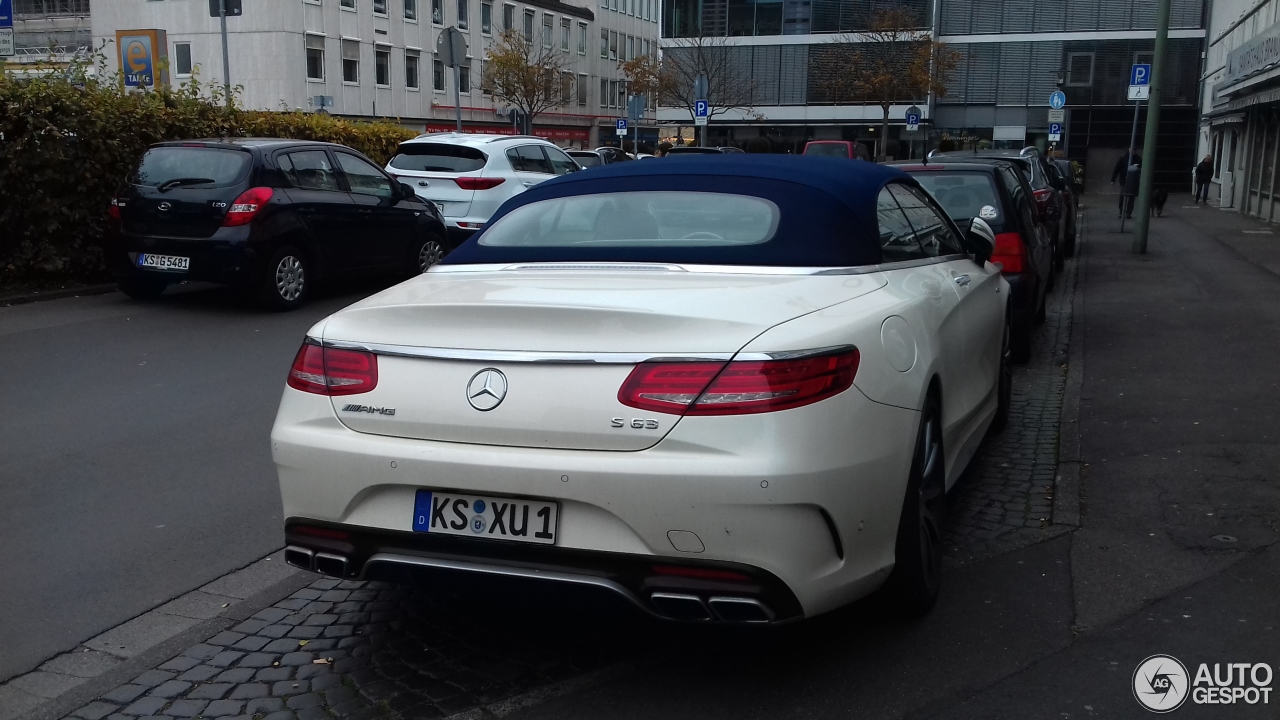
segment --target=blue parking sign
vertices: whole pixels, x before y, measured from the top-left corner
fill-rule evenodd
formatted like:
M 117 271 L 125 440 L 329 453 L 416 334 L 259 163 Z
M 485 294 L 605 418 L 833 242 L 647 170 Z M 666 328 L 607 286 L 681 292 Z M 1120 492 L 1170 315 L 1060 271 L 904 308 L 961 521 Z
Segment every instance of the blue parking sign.
M 623 118 L 618 118 L 616 121 L 616 129 L 620 132 L 626 133 L 628 127 L 628 123 L 627 119 Z
M 695 100 L 694 115 L 696 117 L 708 117 L 709 113 L 709 102 L 706 100 Z
M 1134 64 L 1131 69 L 1131 75 L 1129 84 L 1133 86 L 1141 86 L 1150 84 L 1151 72 L 1151 64 Z
M 13 13 L 13 5 L 12 0 L 0 0 L 0 28 L 10 28 L 14 26 Z

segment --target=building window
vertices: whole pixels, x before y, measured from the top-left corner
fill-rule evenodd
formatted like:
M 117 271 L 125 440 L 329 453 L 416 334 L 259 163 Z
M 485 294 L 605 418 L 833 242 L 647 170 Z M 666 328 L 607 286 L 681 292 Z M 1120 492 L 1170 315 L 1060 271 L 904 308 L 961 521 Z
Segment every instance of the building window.
M 585 55 L 587 51 L 587 24 L 583 23 L 579 23 L 578 28 L 578 54 Z
M 614 107 L 621 108 L 625 108 L 628 91 L 627 90 L 627 83 L 624 81 L 617 81 L 617 103 Z
M 445 91 L 445 67 L 443 62 L 438 58 L 433 58 L 433 90 L 438 91 Z
M 419 77 L 420 67 L 420 56 L 415 52 L 406 52 L 405 67 L 405 84 L 408 89 L 417 90 L 420 88 L 420 81 Z
M 385 50 L 375 50 L 375 81 L 378 86 L 390 86 L 390 52 Z
M 586 106 L 588 102 L 588 94 L 589 76 L 586 74 L 580 74 L 578 78 L 577 91 L 577 104 L 580 106 Z
M 626 48 L 625 61 L 631 61 L 634 57 L 635 37 L 628 35 L 626 41 Z
M 576 95 L 574 87 L 575 75 L 571 72 L 563 72 L 561 80 L 561 102 L 565 105 L 572 105 Z
M 325 77 L 324 62 L 324 54 L 325 38 L 320 36 L 306 35 L 306 51 L 307 79 L 312 80 L 323 81 Z
M 468 28 L 469 16 L 469 0 L 458 0 L 457 5 L 457 11 L 458 15 L 457 20 L 457 27 L 464 30 Z
M 356 7 L 356 0 L 340 0 L 340 7 L 354 10 Z
M 417 0 L 404 0 L 404 18 L 407 20 L 417 20 Z
M 1074 52 L 1067 55 L 1067 67 L 1066 86 L 1092 86 L 1092 81 L 1094 58 L 1094 52 Z
M 491 34 L 492 30 L 492 11 L 493 7 L 491 2 L 483 2 L 481 10 L 481 29 L 483 34 Z
M 571 20 L 567 17 L 561 19 L 561 50 L 565 52 L 569 51 L 571 31 Z
M 608 59 L 608 31 L 602 28 L 601 31 L 600 58 L 604 59 Z
M 618 11 L 618 0 L 610 0 L 610 10 L 614 11 Z
M 601 0 L 601 8 L 605 10 L 608 10 L 609 6 L 609 0 Z
M 344 82 L 351 83 L 359 83 L 359 66 L 360 46 L 358 41 L 343 40 L 342 45 L 343 61 L 342 59 L 343 77 Z
M 525 10 L 523 21 L 523 34 L 525 42 L 533 42 L 533 37 L 534 27 L 535 11 L 531 10 Z
M 554 23 L 552 14 L 544 13 L 542 23 L 542 45 L 546 48 L 550 48 L 554 42 L 553 31 L 553 25 Z
M 439 25 L 443 25 L 444 20 L 443 15 L 443 0 L 432 0 L 432 23 Z
M 387 15 L 387 0 L 373 0 L 373 10 L 374 14 L 383 15 Z
M 514 17 L 515 7 L 509 4 L 505 4 L 503 10 L 503 31 L 511 31 L 515 30 L 515 26 Z
M 482 93 L 488 95 L 492 95 L 492 83 L 489 74 L 489 60 L 482 60 L 481 79 L 481 85 Z
M 614 31 L 609 31 L 609 60 L 618 60 L 618 44 L 619 46 L 618 37 L 618 33 Z
M 459 92 L 465 94 L 471 92 L 470 77 L 470 63 L 459 66 Z
M 602 108 L 609 108 L 609 84 L 608 80 L 602 78 L 600 81 L 600 103 Z
M 175 43 L 174 48 L 174 66 L 175 75 L 180 77 L 185 76 L 190 76 L 192 72 L 191 43 L 188 42 L 184 43 Z

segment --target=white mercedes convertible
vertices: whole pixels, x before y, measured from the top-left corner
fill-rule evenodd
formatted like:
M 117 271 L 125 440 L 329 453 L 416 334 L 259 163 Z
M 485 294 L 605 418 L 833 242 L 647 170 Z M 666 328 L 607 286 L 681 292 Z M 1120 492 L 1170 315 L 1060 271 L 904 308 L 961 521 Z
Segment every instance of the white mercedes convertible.
M 945 496 L 991 426 L 1003 422 L 1009 403 L 1008 287 L 990 258 L 995 240 L 981 219 L 961 231 L 911 177 L 891 168 L 824 158 L 738 155 L 617 164 L 548 181 L 507 201 L 487 226 L 427 273 L 339 311 L 311 328 L 290 370 L 271 439 L 284 505 L 288 563 L 334 577 L 367 579 L 476 573 L 603 587 L 666 619 L 733 623 L 784 622 L 823 613 L 883 588 L 903 610 L 926 612 L 939 596 Z

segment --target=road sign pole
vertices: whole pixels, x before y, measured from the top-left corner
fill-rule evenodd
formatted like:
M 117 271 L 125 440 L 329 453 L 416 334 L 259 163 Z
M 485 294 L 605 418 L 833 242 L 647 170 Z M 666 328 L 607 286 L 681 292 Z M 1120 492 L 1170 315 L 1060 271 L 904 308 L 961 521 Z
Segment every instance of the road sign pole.
M 1134 254 L 1146 254 L 1150 217 L 1150 200 L 1152 192 L 1162 98 L 1164 69 L 1171 10 L 1171 0 L 1159 0 L 1156 23 L 1156 32 L 1150 94 L 1148 101 L 1148 114 L 1144 142 L 1143 158 L 1136 211 L 1138 215 L 1132 247 Z
M 460 98 L 461 63 L 454 58 L 454 88 L 456 119 L 456 130 L 460 135 L 463 131 L 462 116 L 462 110 Z
M 226 103 L 228 108 L 232 106 L 231 89 L 229 67 L 229 56 L 227 22 L 227 0 L 219 0 L 219 9 L 221 32 L 223 62 L 224 80 L 224 91 L 226 95 Z

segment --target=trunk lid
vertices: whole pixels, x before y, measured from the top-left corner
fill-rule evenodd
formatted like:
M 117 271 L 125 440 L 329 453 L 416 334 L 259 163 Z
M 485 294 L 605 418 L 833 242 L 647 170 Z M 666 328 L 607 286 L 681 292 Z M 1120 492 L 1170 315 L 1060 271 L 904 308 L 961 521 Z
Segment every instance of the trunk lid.
M 333 398 L 335 412 L 343 423 L 355 431 L 409 438 L 508 446 L 596 450 L 635 451 L 653 446 L 674 426 L 679 416 L 637 410 L 620 404 L 617 393 L 639 359 L 652 355 L 687 357 L 705 353 L 728 357 L 769 327 L 873 291 L 886 284 L 881 274 L 837 276 L 709 274 L 649 268 L 629 271 L 528 269 L 478 272 L 431 272 L 362 301 L 331 317 L 323 329 L 325 343 L 363 345 L 378 351 L 378 384 L 371 393 Z M 486 383 L 503 398 L 496 407 L 480 409 L 493 401 L 482 395 L 473 406 L 471 396 Z
M 460 188 L 455 179 L 459 177 L 482 177 L 488 159 L 486 154 L 479 150 L 468 146 L 418 141 L 414 141 L 401 144 L 386 170 L 401 181 L 410 185 L 419 197 L 435 203 L 444 217 L 467 217 L 475 190 Z
M 160 146 L 149 150 L 129 179 L 129 188 L 121 202 L 120 211 L 124 231 L 134 235 L 192 238 L 208 238 L 218 230 L 234 200 L 251 185 L 252 156 L 247 150 L 192 145 L 188 146 Z

